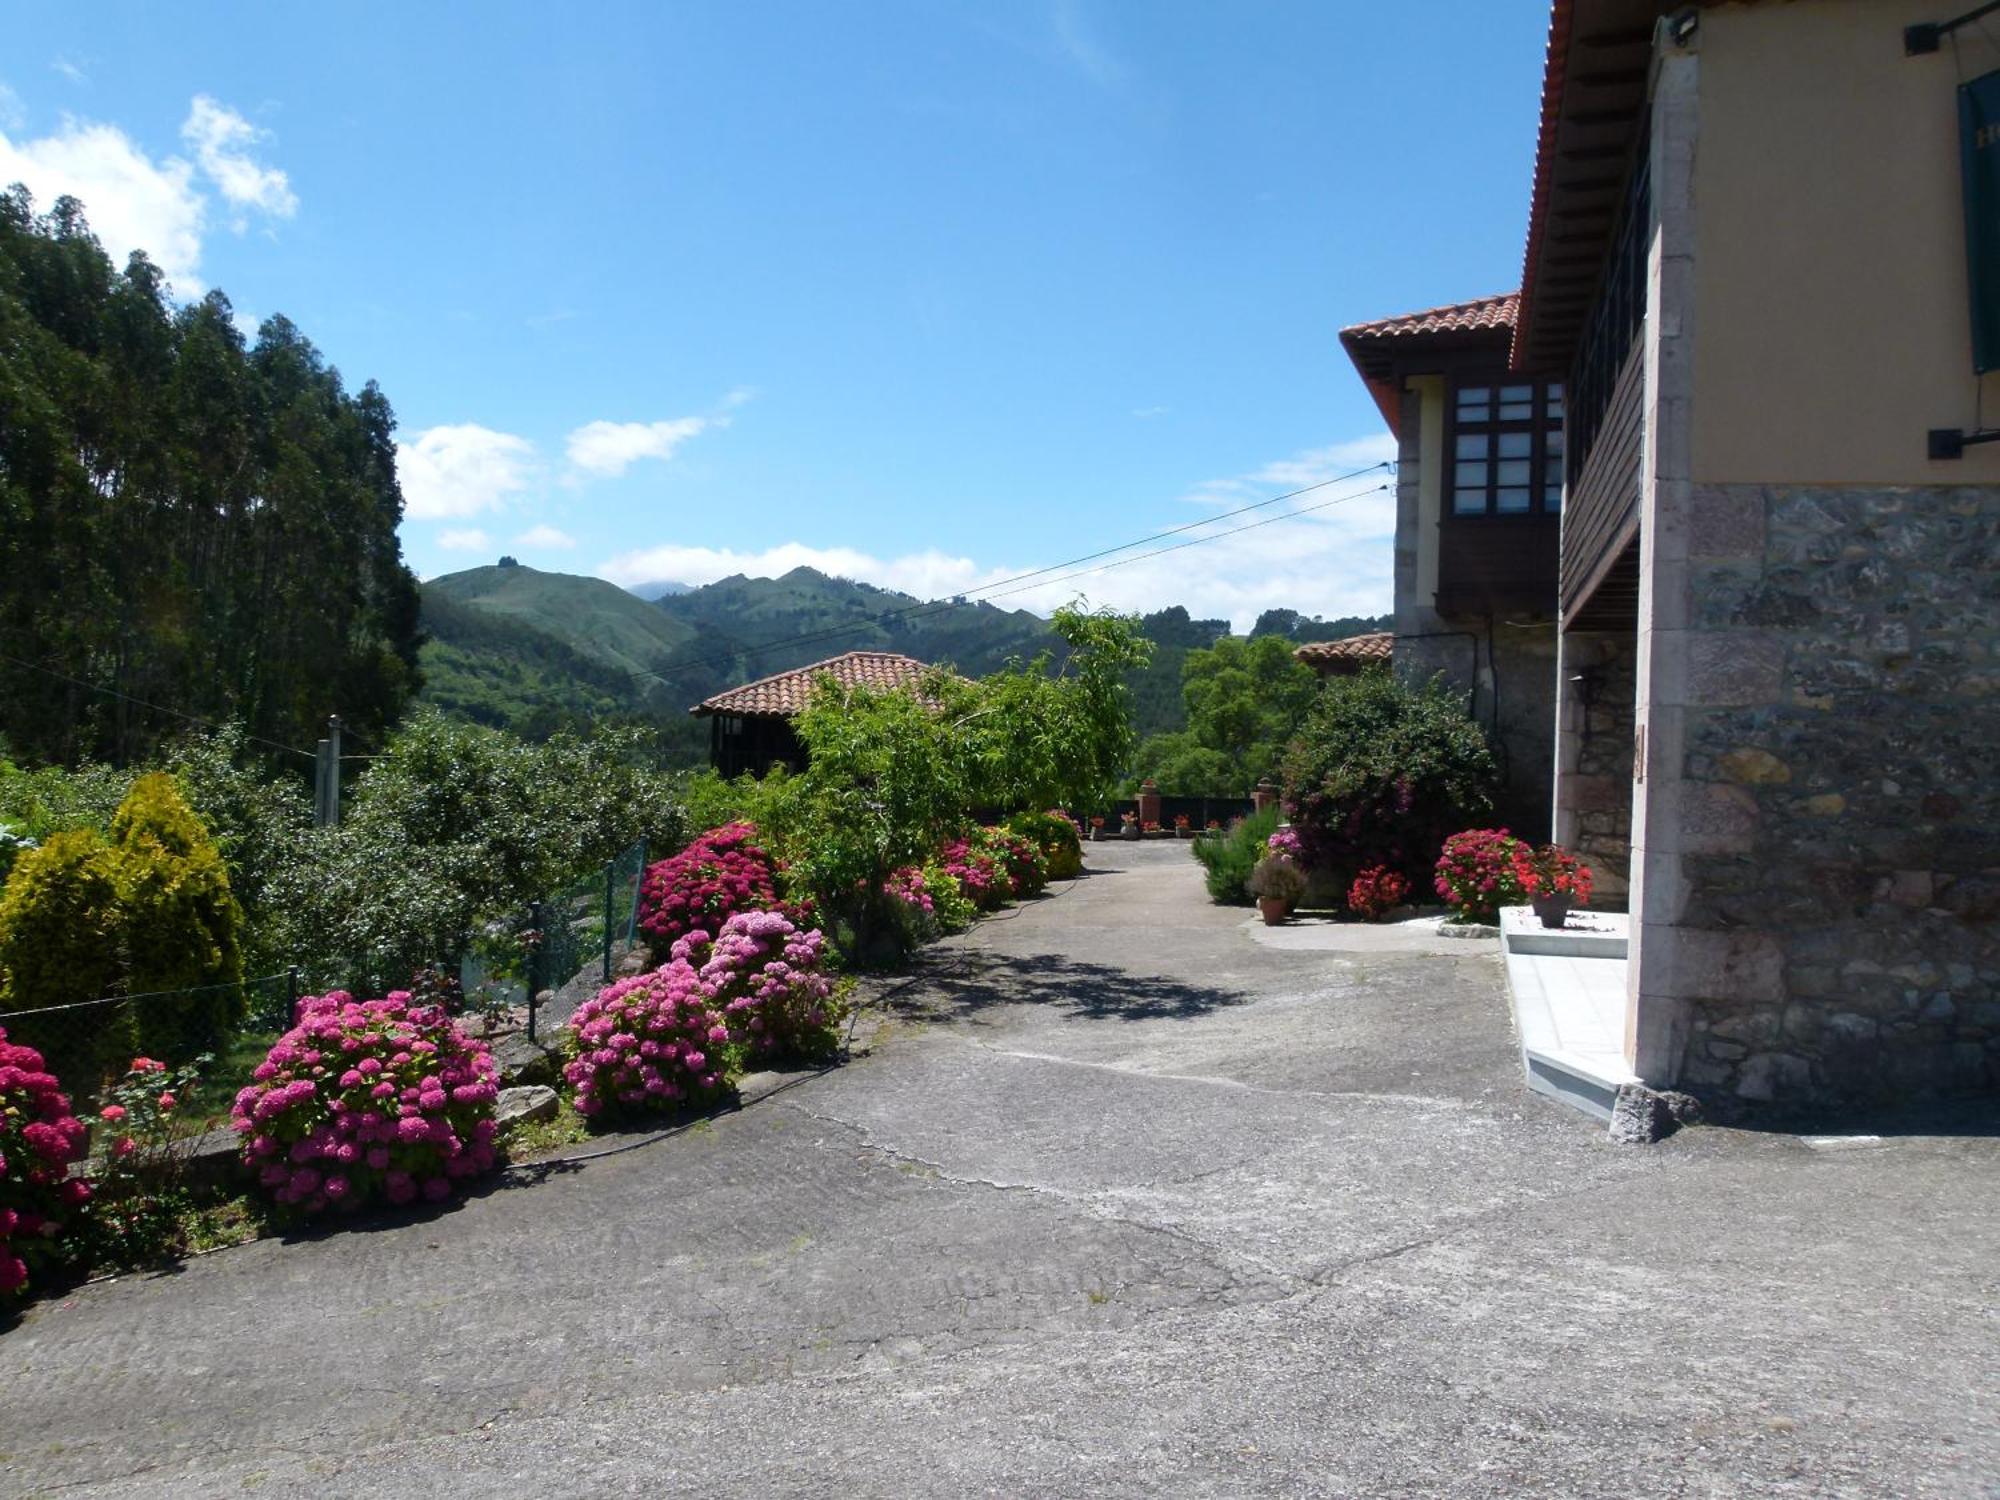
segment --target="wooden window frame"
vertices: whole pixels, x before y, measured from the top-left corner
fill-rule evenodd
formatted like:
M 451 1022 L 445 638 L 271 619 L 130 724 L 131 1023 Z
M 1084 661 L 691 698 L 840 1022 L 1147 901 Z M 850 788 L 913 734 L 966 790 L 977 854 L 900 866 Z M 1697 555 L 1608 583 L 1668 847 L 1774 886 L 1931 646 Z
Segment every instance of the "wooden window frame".
M 1561 513 L 1560 495 L 1563 484 L 1563 456 L 1554 456 L 1557 497 L 1555 504 L 1549 501 L 1551 462 L 1548 439 L 1551 432 L 1562 432 L 1567 449 L 1567 408 L 1552 419 L 1549 414 L 1552 399 L 1567 399 L 1566 388 L 1559 398 L 1552 398 L 1552 388 L 1564 385 L 1560 380 L 1470 375 L 1455 377 L 1449 381 L 1444 451 L 1443 518 L 1464 521 L 1511 520 L 1557 516 Z M 1493 439 L 1484 458 L 1464 462 L 1484 462 L 1487 474 L 1480 510 L 1459 509 L 1458 450 L 1462 390 L 1487 389 L 1487 419 L 1467 425 L 1466 432 L 1484 434 Z M 1498 491 L 1504 487 L 1497 482 L 1498 438 L 1509 433 L 1529 434 L 1530 504 L 1521 510 L 1499 510 Z M 1528 418 L 1500 419 L 1501 390 L 1524 385 L 1532 391 L 1532 411 Z

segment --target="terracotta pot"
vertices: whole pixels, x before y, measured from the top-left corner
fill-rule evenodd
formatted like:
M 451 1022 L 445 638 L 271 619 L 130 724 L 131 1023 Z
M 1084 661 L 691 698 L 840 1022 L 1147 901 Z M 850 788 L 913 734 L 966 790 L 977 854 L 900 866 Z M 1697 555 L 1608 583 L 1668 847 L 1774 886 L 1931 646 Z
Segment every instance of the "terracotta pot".
M 1567 916 L 1572 907 L 1572 897 L 1565 892 L 1551 895 L 1534 897 L 1531 902 L 1534 913 L 1544 928 L 1563 928 L 1566 924 Z
M 1292 909 L 1292 903 L 1282 898 L 1270 897 L 1263 897 L 1258 899 L 1258 907 L 1265 925 L 1281 925 L 1288 919 Z

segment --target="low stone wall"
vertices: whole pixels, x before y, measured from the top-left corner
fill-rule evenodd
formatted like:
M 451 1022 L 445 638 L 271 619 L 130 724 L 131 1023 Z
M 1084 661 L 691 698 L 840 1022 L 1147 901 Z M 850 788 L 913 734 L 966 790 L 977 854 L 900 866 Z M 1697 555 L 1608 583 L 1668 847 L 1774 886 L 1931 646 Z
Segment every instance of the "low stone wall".
M 2000 1085 L 2000 545 L 2000 490 L 1989 488 L 1832 489 L 1698 486 L 1688 527 L 1689 594 L 1677 778 L 1649 790 L 1648 819 L 1671 819 L 1680 853 L 1671 980 L 1686 1002 L 1683 1083 L 1755 1099 L 1893 1098 L 1990 1090 Z

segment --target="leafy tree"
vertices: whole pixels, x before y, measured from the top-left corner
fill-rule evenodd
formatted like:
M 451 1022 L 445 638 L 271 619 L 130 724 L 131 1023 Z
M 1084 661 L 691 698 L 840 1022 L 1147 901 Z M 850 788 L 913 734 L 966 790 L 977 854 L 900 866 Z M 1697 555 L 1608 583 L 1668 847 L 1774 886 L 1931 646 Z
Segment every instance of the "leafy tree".
M 1344 888 L 1363 867 L 1384 864 L 1421 888 L 1428 880 L 1446 837 L 1483 819 L 1492 809 L 1498 770 L 1482 727 L 1469 717 L 1466 698 L 1439 676 L 1420 686 L 1407 685 L 1385 666 L 1374 666 L 1355 676 L 1328 680 L 1284 760 L 1284 808 L 1301 838 L 1306 865 L 1333 874 Z
M 119 272 L 91 234 L 80 203 L 64 197 L 39 217 L 23 188 L 0 194 L 0 515 L 0 725 L 18 754 L 37 761 L 139 763 L 185 723 L 148 705 L 211 720 L 241 719 L 252 737 L 280 744 L 310 744 L 328 710 L 338 710 L 364 738 L 384 732 L 417 686 L 418 609 L 415 580 L 400 559 L 393 412 L 373 385 L 354 396 L 293 324 L 272 317 L 247 346 L 220 291 L 175 309 L 159 270 L 138 253 Z
M 18 859 L 0 896 L 0 1011 L 38 1010 L 98 1000 L 114 990 L 121 975 L 116 853 L 101 834 L 87 828 L 58 832 Z M 95 1086 L 122 1058 L 129 1058 L 134 1038 L 124 1006 L 6 1021 L 10 1039 L 39 1049 L 52 1070 L 76 1091 Z
M 1152 650 L 1136 617 L 1066 608 L 1055 613 L 1051 628 L 1068 649 L 1059 658 L 1047 651 L 1028 662 L 1015 661 L 973 686 L 945 690 L 946 716 L 964 737 L 972 802 L 996 810 L 1097 807 L 1108 799 L 1136 749 L 1126 675 L 1145 664 Z
M 1226 635 L 1207 648 L 1188 652 L 1183 667 L 1183 690 L 1189 727 L 1184 733 L 1151 736 L 1141 748 L 1134 767 L 1137 778 L 1150 776 L 1170 794 L 1242 797 L 1260 779 L 1277 771 L 1285 746 L 1313 702 L 1320 682 L 1312 670 L 1296 660 L 1288 637 L 1268 634 L 1247 639 Z

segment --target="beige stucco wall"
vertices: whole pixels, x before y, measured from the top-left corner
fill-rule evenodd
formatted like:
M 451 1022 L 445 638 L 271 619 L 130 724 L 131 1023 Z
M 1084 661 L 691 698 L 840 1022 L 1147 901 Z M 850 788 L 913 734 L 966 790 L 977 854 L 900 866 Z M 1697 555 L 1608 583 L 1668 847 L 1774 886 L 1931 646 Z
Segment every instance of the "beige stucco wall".
M 1705 9 L 1699 32 L 1699 134 L 1695 166 L 1697 237 L 1692 465 L 1696 481 L 1919 484 L 2000 482 L 2000 444 L 1970 450 L 1959 463 L 1932 463 L 1924 457 L 1929 428 L 1975 425 L 1956 119 L 1956 82 L 2000 66 L 2000 18 L 1959 32 L 1957 62 L 1950 44 L 1934 57 L 1904 57 L 1901 28 L 1968 8 L 1932 0 L 1769 0 Z M 1985 420 L 2000 426 L 2000 374 L 1986 376 Z

